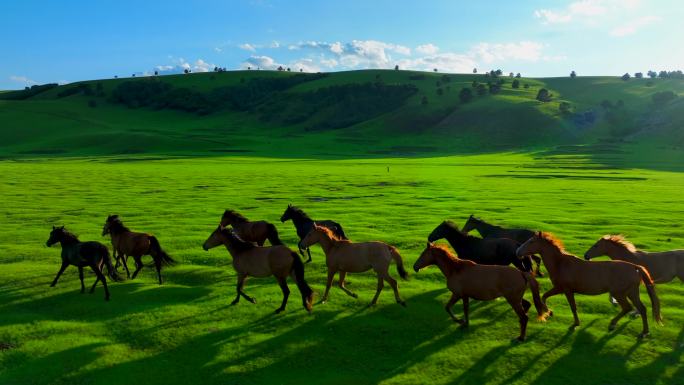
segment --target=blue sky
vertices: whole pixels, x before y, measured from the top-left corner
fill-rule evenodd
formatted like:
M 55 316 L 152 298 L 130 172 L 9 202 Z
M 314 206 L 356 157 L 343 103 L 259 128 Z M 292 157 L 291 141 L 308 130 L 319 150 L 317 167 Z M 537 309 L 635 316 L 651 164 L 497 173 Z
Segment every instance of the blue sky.
M 442 72 L 469 72 L 476 66 L 480 71 L 499 68 L 507 72 L 520 72 L 527 76 L 566 76 L 572 69 L 581 75 L 617 75 L 635 71 L 684 69 L 684 5 L 681 1 L 609 0 L 529 1 L 372 1 L 289 1 L 267 0 L 221 1 L 76 1 L 5 1 L 0 7 L 0 89 L 14 89 L 36 84 L 147 74 L 157 70 L 163 73 L 181 72 L 184 67 L 200 72 L 218 66 L 234 69 L 250 67 L 272 69 L 280 65 L 306 71 L 332 71 L 366 68 L 392 68 L 396 64 L 405 69 L 430 70 L 435 67 Z

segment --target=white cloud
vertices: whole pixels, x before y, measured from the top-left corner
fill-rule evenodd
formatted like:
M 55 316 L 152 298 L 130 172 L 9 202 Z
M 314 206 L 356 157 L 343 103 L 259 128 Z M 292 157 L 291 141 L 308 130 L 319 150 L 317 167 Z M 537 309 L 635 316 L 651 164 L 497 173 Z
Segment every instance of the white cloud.
M 644 16 L 630 21 L 626 23 L 611 30 L 610 34 L 615 37 L 622 37 L 630 35 L 636 33 L 638 29 L 647 26 L 656 22 L 660 20 L 660 18 L 656 16 L 648 15 L 650 16 Z
M 278 67 L 283 65 L 276 62 L 273 58 L 266 56 L 261 56 L 253 55 L 247 59 L 242 64 L 242 68 L 253 67 L 251 68 L 260 69 L 273 70 L 278 68 Z
M 254 45 L 248 43 L 244 43 L 237 46 L 240 47 L 238 48 L 245 50 L 253 52 L 255 52 L 257 47 Z
M 37 84 L 39 83 L 25 76 L 21 76 L 13 75 L 9 77 L 10 80 L 14 82 L 24 84 L 22 85 L 28 86 Z
M 285 68 L 283 69 L 289 68 L 294 72 L 299 72 L 300 70 L 304 72 L 317 72 L 322 71 L 320 67 L 313 59 L 305 58 L 300 59 L 289 62 L 289 64 L 281 63 L 268 56 L 262 55 L 253 55 L 244 61 L 241 65 L 242 69 L 252 68 L 253 69 L 272 70 L 276 70 L 280 67 Z
M 516 43 L 478 43 L 471 51 L 472 56 L 486 63 L 500 62 L 508 60 L 530 61 L 534 62 L 539 61 L 542 56 L 543 45 L 541 43 L 529 41 L 523 41 Z
M 208 72 L 213 71 L 216 66 L 215 64 L 206 62 L 202 59 L 198 59 L 193 62 L 188 62 L 183 58 L 179 58 L 175 59 L 171 57 L 173 64 L 169 65 L 159 65 L 154 68 L 160 74 L 178 74 L 183 73 L 185 69 L 189 69 L 193 72 Z M 152 73 L 146 71 L 140 75 L 149 76 L 153 74 Z
M 634 9 L 640 4 L 641 0 L 580 0 L 571 2 L 568 6 L 563 9 L 550 10 L 548 9 L 539 9 L 534 11 L 535 17 L 541 20 L 542 24 L 555 24 L 568 23 L 574 21 L 583 21 L 588 22 L 598 17 L 609 16 L 621 11 Z
M 469 72 L 478 65 L 473 57 L 469 55 L 450 53 L 442 53 L 440 54 L 430 55 L 413 59 L 406 59 L 400 60 L 397 64 L 402 69 L 426 71 L 431 71 L 435 68 L 443 72 Z
M 427 44 L 420 45 L 416 47 L 416 51 L 420 53 L 428 55 L 432 55 L 436 54 L 439 50 L 439 47 L 431 43 L 427 43 Z
M 289 50 L 311 50 L 336 56 L 335 60 L 347 67 L 353 67 L 362 66 L 368 68 L 387 68 L 391 66 L 393 61 L 392 56 L 393 53 L 405 56 L 411 55 L 411 49 L 405 46 L 373 40 L 353 40 L 346 43 L 339 42 L 327 43 L 329 42 L 310 41 L 302 42 L 288 46 Z
M 274 42 L 273 40 L 269 46 L 269 48 L 278 48 L 280 47 L 280 43 L 279 42 L 274 40 Z
M 214 50 L 215 52 L 220 53 L 224 50 L 223 49 L 219 47 L 215 47 Z

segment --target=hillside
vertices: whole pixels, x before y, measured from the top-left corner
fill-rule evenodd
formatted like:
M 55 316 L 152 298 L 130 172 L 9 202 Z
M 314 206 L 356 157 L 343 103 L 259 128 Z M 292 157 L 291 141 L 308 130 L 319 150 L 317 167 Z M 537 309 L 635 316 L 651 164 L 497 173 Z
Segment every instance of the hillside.
M 617 77 L 520 78 L 520 88 L 511 87 L 515 78 L 383 70 L 366 70 L 322 74 L 304 74 L 264 71 L 234 71 L 142 78 L 92 80 L 50 88 L 41 92 L 5 92 L 0 95 L 0 156 L 7 158 L 46 156 L 114 155 L 125 154 L 208 155 L 239 153 L 261 155 L 328 157 L 403 155 L 426 155 L 540 149 L 554 149 L 555 153 L 619 154 L 617 147 L 627 147 L 646 157 L 655 152 L 680 153 L 684 140 L 684 105 L 681 97 L 659 103 L 653 101 L 653 94 L 665 91 L 684 94 L 684 79 L 634 79 L 624 81 Z M 542 87 L 553 94 L 549 103 L 534 99 Z M 471 88 L 473 99 L 464 103 L 458 98 L 462 88 Z M 490 93 L 485 83 L 503 80 L 498 93 Z M 558 108 L 562 102 L 570 103 L 565 114 Z M 474 81 L 483 84 L 484 95 L 480 95 Z

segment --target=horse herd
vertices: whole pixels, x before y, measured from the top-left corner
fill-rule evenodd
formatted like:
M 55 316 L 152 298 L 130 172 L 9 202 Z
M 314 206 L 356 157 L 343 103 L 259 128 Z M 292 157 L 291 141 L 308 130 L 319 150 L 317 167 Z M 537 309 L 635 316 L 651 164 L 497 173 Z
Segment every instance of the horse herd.
M 677 277 L 684 282 L 684 250 L 650 253 L 638 250 L 621 236 L 604 235 L 587 251 L 582 259 L 566 252 L 561 242 L 550 233 L 525 229 L 508 229 L 490 224 L 471 215 L 462 230 L 451 221 L 444 221 L 429 234 L 426 247 L 413 266 L 414 272 L 431 265 L 436 265 L 444 275 L 452 295 L 445 307 L 452 320 L 466 327 L 469 323 L 469 299 L 485 301 L 504 297 L 518 316 L 520 327 L 519 341 L 526 339 L 527 313 L 532 304 L 523 298 L 525 292 L 530 289 L 538 319 L 543 320 L 554 313 L 545 306 L 548 297 L 564 293 L 574 317 L 572 328 L 579 326 L 574 294 L 594 295 L 607 293 L 622 309 L 610 322 L 609 330 L 613 330 L 620 319 L 635 307 L 642 320 L 643 326 L 640 338 L 649 334 L 646 310 L 640 298 L 639 289 L 641 282 L 645 284 L 655 320 L 661 323 L 660 306 L 654 284 L 668 282 Z M 290 292 L 286 278 L 293 278 L 301 295 L 303 307 L 308 311 L 312 311 L 314 292 L 304 278 L 304 264 L 297 253 L 281 242 L 276 227 L 267 221 L 251 221 L 234 210 L 225 210 L 218 226 L 203 244 L 204 251 L 224 244 L 232 258 L 232 263 L 237 273 L 237 292 L 232 304 L 237 304 L 241 297 L 250 302 L 257 302 L 243 291 L 247 277 L 275 277 L 283 293 L 282 303 L 275 313 L 284 311 Z M 299 254 L 311 261 L 310 247 L 319 243 L 326 256 L 327 280 L 321 303 L 327 302 L 335 274 L 339 274 L 338 286 L 345 293 L 357 299 L 356 294 L 345 287 L 346 274 L 373 270 L 377 276 L 377 290 L 370 304 L 375 305 L 386 281 L 391 286 L 397 303 L 406 306 L 400 295 L 397 281 L 389 273 L 389 265 L 394 262 L 400 277 L 406 280 L 408 276 L 397 248 L 382 242 L 353 242 L 348 240 L 340 224 L 330 220 L 312 220 L 302 209 L 289 205 L 281 217 L 281 222 L 292 220 L 300 240 L 298 244 Z M 97 276 L 90 293 L 101 280 L 105 293 L 105 301 L 110 297 L 104 272 L 114 281 L 122 281 L 116 269 L 122 265 L 128 278 L 134 279 L 144 266 L 140 258 L 145 255 L 152 256 L 159 283 L 162 284 L 161 268 L 176 263 L 162 248 L 154 235 L 130 231 L 117 215 L 109 215 L 104 223 L 102 236 L 110 235 L 116 265 L 112 266 L 107 246 L 97 241 L 83 242 L 63 227 L 53 227 L 46 245 L 61 244 L 62 265 L 51 285 L 55 286 L 60 276 L 70 264 L 78 267 L 82 294 L 84 290 L 83 267 L 90 267 Z M 541 295 L 536 276 L 542 276 L 541 263 L 546 267 L 553 288 Z M 451 309 L 459 300 L 463 301 L 464 318 L 459 320 Z M 433 242 L 445 238 L 457 253 Z M 128 256 L 133 257 L 136 268 L 131 277 L 127 263 Z M 589 262 L 592 258 L 606 255 L 612 261 Z M 481 237 L 470 235 L 471 230 L 477 230 Z M 263 246 L 268 239 L 270 246 Z

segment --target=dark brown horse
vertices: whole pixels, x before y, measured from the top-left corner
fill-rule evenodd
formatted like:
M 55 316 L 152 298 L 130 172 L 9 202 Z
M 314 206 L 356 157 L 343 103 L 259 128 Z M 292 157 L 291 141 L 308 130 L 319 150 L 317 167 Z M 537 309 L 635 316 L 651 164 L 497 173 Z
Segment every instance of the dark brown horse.
M 469 323 L 469 298 L 486 301 L 501 297 L 505 298 L 519 317 L 520 333 L 517 339 L 521 341 L 525 341 L 528 318 L 527 313 L 531 305 L 523 296 L 528 286 L 532 294 L 534 303 L 540 320 L 545 319 L 548 310 L 540 298 L 538 281 L 529 273 L 520 271 L 509 266 L 480 265 L 468 260 L 459 259 L 446 248 L 429 243 L 414 265 L 414 271 L 418 272 L 421 269 L 430 265 L 437 265 L 447 279 L 447 286 L 452 293 L 451 298 L 444 308 L 454 321 L 467 327 Z M 452 307 L 462 298 L 463 300 L 464 320 L 459 319 L 452 313 Z
M 147 255 L 152 256 L 157 273 L 159 284 L 163 284 L 161 273 L 162 266 L 173 266 L 175 262 L 161 247 L 156 237 L 146 233 L 134 232 L 130 230 L 125 226 L 117 215 L 109 215 L 103 227 L 102 235 L 110 235 L 117 264 L 120 258 L 128 277 L 131 277 L 127 265 L 127 256 L 133 256 L 136 265 L 136 269 L 131 278 L 135 279 L 139 272 L 144 266 L 141 260 L 142 256 Z
M 304 211 L 297 207 L 290 204 L 286 209 L 281 217 L 281 222 L 292 220 L 296 229 L 297 235 L 299 236 L 300 240 L 298 247 L 300 254 L 304 257 L 303 249 L 301 241 L 307 236 L 315 225 L 326 227 L 332 231 L 336 237 L 343 240 L 347 238 L 341 225 L 335 221 L 329 220 L 312 220 Z M 312 258 L 309 248 L 305 246 L 308 256 L 307 263 L 311 262 Z
M 521 244 L 525 242 L 535 234 L 534 231 L 527 229 L 505 228 L 488 223 L 483 220 L 472 215 L 471 214 L 462 229 L 463 233 L 468 233 L 474 229 L 484 238 L 507 238 L 512 239 Z M 540 269 L 541 258 L 532 254 L 531 258 L 536 264 L 535 274 L 541 277 L 543 274 Z
M 268 239 L 271 245 L 279 245 L 283 244 L 279 238 L 277 230 L 275 226 L 267 221 L 256 221 L 252 222 L 239 213 L 233 210 L 225 210 L 220 221 L 221 226 L 225 227 L 229 225 L 232 226 L 233 230 L 240 239 L 249 242 L 255 243 L 259 246 L 263 246 L 266 240 Z
M 46 245 L 49 247 L 59 242 L 62 248 L 61 254 L 62 264 L 56 276 L 50 286 L 54 287 L 62 274 L 70 264 L 78 267 L 81 286 L 81 294 L 85 291 L 83 268 L 87 266 L 91 268 L 95 274 L 97 278 L 90 290 L 91 295 L 100 280 L 105 290 L 105 300 L 108 301 L 110 296 L 106 280 L 102 270 L 106 266 L 108 275 L 113 281 L 121 281 L 121 280 L 112 265 L 109 253 L 107 247 L 101 243 L 93 241 L 84 242 L 80 242 L 76 236 L 65 229 L 64 227 L 53 227 Z
M 494 265 L 507 265 L 512 264 L 522 271 L 531 271 L 532 264 L 529 256 L 521 260 L 516 255 L 516 250 L 519 245 L 516 241 L 508 238 L 490 238 L 482 239 L 466 234 L 459 230 L 456 224 L 450 221 L 444 221 L 434 229 L 428 237 L 428 242 L 434 242 L 440 239 L 445 238 L 456 251 L 460 258 L 470 260 L 479 264 Z
M 641 315 L 643 326 L 640 338 L 649 334 L 649 329 L 646 309 L 639 296 L 639 286 L 643 280 L 652 304 L 654 318 L 657 322 L 661 321 L 659 300 L 656 294 L 653 281 L 647 269 L 641 266 L 622 261 L 608 261 L 592 262 L 583 260 L 565 251 L 561 242 L 552 235 L 548 233 L 539 232 L 523 244 L 517 251 L 518 255 L 540 254 L 548 271 L 553 287 L 542 296 L 542 300 L 545 304 L 548 297 L 558 294 L 564 294 L 573 313 L 574 323 L 571 328 L 577 327 L 580 323 L 577 313 L 574 294 L 596 295 L 609 292 L 622 307 L 622 311 L 610 321 L 609 330 L 614 330 L 618 321 L 635 306 Z
M 282 305 L 274 312 L 279 313 L 285 309 L 290 291 L 287 284 L 287 277 L 290 276 L 294 279 L 301 294 L 304 308 L 310 313 L 313 303 L 313 292 L 304 278 L 304 266 L 298 254 L 284 245 L 276 245 L 268 247 L 260 247 L 240 239 L 228 229 L 219 225 L 203 244 L 203 249 L 208 250 L 222 244 L 226 247 L 233 259 L 232 263 L 238 275 L 237 294 L 231 305 L 237 304 L 241 296 L 250 302 L 256 303 L 255 299 L 244 293 L 243 288 L 246 280 L 249 276 L 261 278 L 272 276 L 276 278 L 283 293 Z

